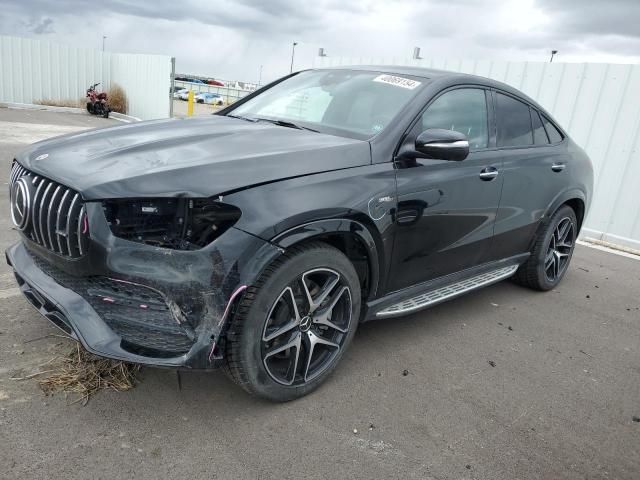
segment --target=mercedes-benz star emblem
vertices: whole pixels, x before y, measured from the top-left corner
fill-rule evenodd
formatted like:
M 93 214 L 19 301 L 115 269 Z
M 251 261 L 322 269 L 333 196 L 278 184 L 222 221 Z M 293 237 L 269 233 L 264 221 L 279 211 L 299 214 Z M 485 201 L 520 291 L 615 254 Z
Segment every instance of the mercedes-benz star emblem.
M 30 215 L 31 201 L 31 186 L 28 180 L 28 177 L 22 177 L 13 184 L 11 191 L 11 214 L 13 223 L 19 230 L 24 231 L 27 227 Z
M 301 319 L 300 325 L 299 327 L 302 332 L 306 332 L 307 331 L 311 328 L 312 323 L 312 319 L 310 316 L 306 316 Z

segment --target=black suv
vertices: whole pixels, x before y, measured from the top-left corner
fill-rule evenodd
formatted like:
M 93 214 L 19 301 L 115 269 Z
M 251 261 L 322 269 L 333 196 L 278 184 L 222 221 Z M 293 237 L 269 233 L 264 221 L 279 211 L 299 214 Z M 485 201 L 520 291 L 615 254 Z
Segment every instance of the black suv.
M 539 290 L 553 289 L 565 274 L 591 197 L 593 173 L 589 158 L 537 103 L 507 85 L 479 77 L 425 69 L 396 67 L 355 67 L 297 72 L 273 83 L 209 117 L 152 121 L 74 134 L 35 144 L 15 158 L 10 179 L 12 217 L 22 240 L 5 252 L 25 296 L 44 316 L 96 355 L 156 366 L 197 369 L 223 368 L 246 391 L 277 401 L 293 399 L 314 390 L 332 372 L 350 344 L 359 322 L 403 315 L 512 276 L 520 284 Z

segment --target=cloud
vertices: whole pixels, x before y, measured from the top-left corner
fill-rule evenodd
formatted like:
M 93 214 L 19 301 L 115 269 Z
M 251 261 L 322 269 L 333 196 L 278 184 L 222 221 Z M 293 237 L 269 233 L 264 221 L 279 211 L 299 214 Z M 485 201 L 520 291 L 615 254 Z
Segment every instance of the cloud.
M 538 6 L 554 17 L 555 33 L 566 37 L 585 36 L 622 36 L 640 38 L 640 29 L 638 25 L 640 18 L 640 2 L 636 0 L 564 0 L 560 2 L 556 0 L 538 0 Z
M 252 31 L 275 32 L 283 30 L 290 33 L 307 29 L 321 28 L 323 24 L 325 6 L 330 5 L 333 10 L 353 10 L 350 6 L 344 6 L 334 1 L 326 2 L 318 1 L 309 4 L 292 0 L 269 0 L 268 2 L 256 0 L 225 0 L 207 1 L 183 0 L 178 2 L 170 0 L 141 1 L 137 0 L 103 0 L 91 4 L 91 15 L 96 16 L 108 14 L 115 14 L 123 16 L 171 21 L 175 22 L 190 21 L 206 25 Z M 87 7 L 86 0 L 25 0 L 17 3 L 11 2 L 2 9 L 16 15 L 27 15 L 34 11 L 51 16 L 86 16 Z
M 54 33 L 53 24 L 53 19 L 46 17 L 40 20 L 34 24 L 28 25 L 28 29 L 33 33 L 37 35 Z
M 560 50 L 559 60 L 639 61 L 640 51 L 640 0 L 610 0 L 606 2 L 587 0 L 319 0 L 312 2 L 293 0 L 158 0 L 146 2 L 139 0 L 106 0 L 92 3 L 88 14 L 85 0 L 0 0 L 0 34 L 41 36 L 64 43 L 100 48 L 103 35 L 107 35 L 107 50 L 137 53 L 152 53 L 176 56 L 178 71 L 256 82 L 260 65 L 264 65 L 262 81 L 273 79 L 288 72 L 291 59 L 291 42 L 297 41 L 294 69 L 313 66 L 319 47 L 323 47 L 332 57 L 349 57 L 357 61 L 396 61 L 409 59 L 414 46 L 421 47 L 423 58 L 537 60 L 546 61 L 551 48 Z

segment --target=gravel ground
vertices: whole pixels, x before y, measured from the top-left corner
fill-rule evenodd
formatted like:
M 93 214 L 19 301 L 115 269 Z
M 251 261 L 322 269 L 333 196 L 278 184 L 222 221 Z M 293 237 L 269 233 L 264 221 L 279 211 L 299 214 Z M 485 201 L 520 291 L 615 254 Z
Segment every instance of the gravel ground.
M 140 386 L 126 393 L 102 392 L 83 407 L 60 394 L 45 398 L 34 381 L 11 381 L 11 375 L 27 374 L 73 345 L 69 341 L 49 335 L 57 333 L 18 293 L 7 265 L 0 268 L 0 478 L 17 479 L 56 478 L 139 479 L 174 478 L 261 478 L 536 479 L 640 479 L 640 418 L 640 366 L 640 261 L 578 245 L 570 271 L 557 290 L 543 294 L 503 282 L 406 318 L 363 324 L 340 368 L 316 393 L 293 403 L 277 405 L 250 398 L 219 373 L 183 373 L 180 391 L 174 371 L 145 369 Z M 117 122 L 86 116 L 0 109 L 0 246 L 4 249 L 18 239 L 8 215 L 7 178 L 12 155 L 32 140 L 77 129 L 111 125 Z

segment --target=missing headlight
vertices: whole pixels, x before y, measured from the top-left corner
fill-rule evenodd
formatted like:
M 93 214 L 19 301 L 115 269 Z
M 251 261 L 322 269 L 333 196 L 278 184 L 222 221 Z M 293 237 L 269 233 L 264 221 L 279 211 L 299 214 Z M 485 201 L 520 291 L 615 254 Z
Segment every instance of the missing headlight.
M 120 199 L 103 201 L 103 208 L 112 233 L 119 238 L 161 247 L 182 250 L 196 250 L 209 244 L 221 235 L 240 218 L 242 212 L 236 207 L 206 198 L 189 199 L 183 198 L 145 198 L 143 199 Z

